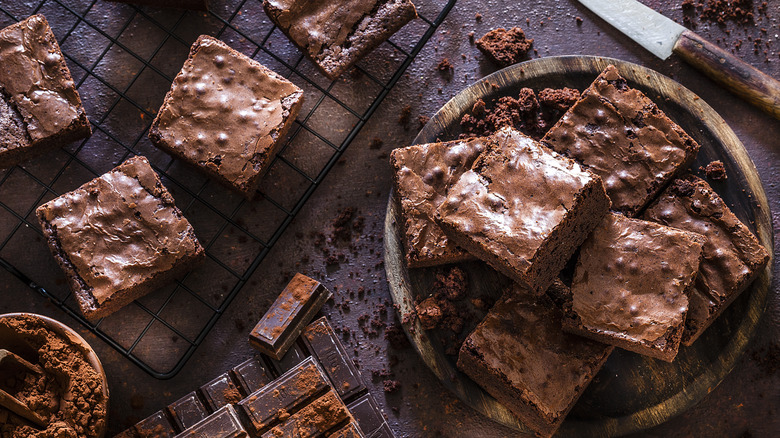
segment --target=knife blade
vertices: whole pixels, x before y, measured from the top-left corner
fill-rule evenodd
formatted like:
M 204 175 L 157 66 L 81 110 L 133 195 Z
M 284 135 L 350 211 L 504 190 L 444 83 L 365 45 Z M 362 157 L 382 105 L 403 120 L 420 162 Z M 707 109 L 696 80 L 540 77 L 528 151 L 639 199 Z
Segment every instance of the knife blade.
M 674 53 L 736 94 L 780 120 L 780 82 L 753 67 L 721 48 L 636 0 L 577 0 L 583 5 L 611 25 L 664 61 Z

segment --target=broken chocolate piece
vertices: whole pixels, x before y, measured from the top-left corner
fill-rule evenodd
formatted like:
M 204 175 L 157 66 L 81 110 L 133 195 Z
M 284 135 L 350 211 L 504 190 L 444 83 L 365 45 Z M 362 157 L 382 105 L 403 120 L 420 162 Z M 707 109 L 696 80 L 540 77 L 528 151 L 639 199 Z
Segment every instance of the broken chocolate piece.
M 198 398 L 196 392 L 191 392 L 167 407 L 168 411 L 179 430 L 184 430 L 194 425 L 204 419 L 208 414 L 203 404 Z
M 209 416 L 186 430 L 176 437 L 181 438 L 245 438 L 249 436 L 240 421 L 235 410 L 230 404 L 223 407 Z
M 261 388 L 272 380 L 270 374 L 260 362 L 260 358 L 254 358 L 246 361 L 232 369 L 232 373 L 242 392 L 242 395 L 247 396 Z
M 332 430 L 337 430 L 346 421 L 350 421 L 351 417 L 346 407 L 335 392 L 330 391 L 291 416 L 281 424 L 262 435 L 262 438 L 276 438 L 283 437 L 310 438 L 322 436 Z
M 236 386 L 232 381 L 228 373 L 224 373 L 200 388 L 200 392 L 206 403 L 206 407 L 211 411 L 215 411 L 226 405 L 237 403 L 242 398 Z
M 306 360 L 268 385 L 253 393 L 239 403 L 239 407 L 249 419 L 258 435 L 262 433 L 279 420 L 287 416 L 289 412 L 304 404 L 313 397 L 329 388 L 328 380 L 319 366 L 311 357 Z
M 377 403 L 370 393 L 366 393 L 348 405 L 349 410 L 359 425 L 361 429 L 367 436 L 371 435 L 382 427 L 386 422 L 384 416 L 379 408 Z
M 342 399 L 346 400 L 365 389 L 365 386 L 360 375 L 327 319 L 323 316 L 311 324 L 304 330 L 302 337 L 309 351 L 319 360 L 336 391 Z
M 252 346 L 279 361 L 294 342 L 305 326 L 320 309 L 331 294 L 321 283 L 306 276 L 298 273 L 289 283 L 271 307 L 257 324 L 250 334 L 249 342 Z
M 134 427 L 136 436 L 140 438 L 171 438 L 175 436 L 176 432 L 165 412 L 161 410 L 156 412 L 138 423 Z
M 347 425 L 343 427 L 329 436 L 328 438 L 364 438 L 365 436 L 357 425 L 353 421 Z

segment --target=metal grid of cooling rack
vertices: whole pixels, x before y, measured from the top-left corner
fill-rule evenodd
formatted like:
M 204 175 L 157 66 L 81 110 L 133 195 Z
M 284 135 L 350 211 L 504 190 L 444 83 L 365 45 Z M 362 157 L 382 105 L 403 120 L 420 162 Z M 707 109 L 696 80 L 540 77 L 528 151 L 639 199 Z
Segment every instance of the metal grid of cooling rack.
M 162 380 L 178 373 L 268 253 L 455 4 L 455 0 L 417 0 L 419 17 L 366 57 L 353 71 L 332 82 L 326 78 L 266 18 L 259 0 L 213 0 L 210 12 L 157 9 L 96 0 L 0 0 L 0 28 L 38 12 L 47 17 L 66 57 L 94 130 L 92 137 L 49 155 L 0 172 L 0 265 L 78 321 L 149 374 Z M 153 293 L 93 324 L 82 317 L 60 270 L 49 254 L 34 216 L 35 207 L 88 181 L 136 154 L 146 155 L 194 227 L 207 252 L 207 262 L 167 288 Z M 286 142 L 260 185 L 260 196 L 250 202 L 207 179 L 150 145 L 146 133 L 172 80 L 186 58 L 190 46 L 200 33 L 213 35 L 279 73 L 304 89 L 305 104 Z

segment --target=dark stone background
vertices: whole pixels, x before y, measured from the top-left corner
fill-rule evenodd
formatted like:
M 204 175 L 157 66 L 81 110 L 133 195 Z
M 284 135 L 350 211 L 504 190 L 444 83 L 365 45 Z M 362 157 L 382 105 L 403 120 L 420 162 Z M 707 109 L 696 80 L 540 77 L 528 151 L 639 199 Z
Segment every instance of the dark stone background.
M 453 11 L 326 180 L 258 270 L 181 373 L 169 381 L 154 380 L 92 335 L 84 335 L 97 351 L 109 375 L 111 393 L 110 434 L 116 433 L 138 420 L 159 409 L 253 354 L 246 341 L 247 333 L 285 284 L 285 277 L 296 270 L 321 280 L 336 291 L 335 300 L 324 307 L 334 326 L 348 328 L 355 334 L 345 342 L 349 351 L 354 351 L 371 390 L 385 410 L 397 436 L 508 437 L 516 434 L 479 415 L 445 390 L 411 348 L 396 350 L 383 338 L 381 327 L 377 335 L 366 335 L 359 327 L 358 319 L 365 314 L 392 324 L 392 308 L 385 317 L 379 307 L 391 304 L 382 263 L 382 233 L 384 214 L 391 181 L 387 155 L 392 148 L 408 145 L 417 133 L 417 115 L 431 116 L 440 106 L 473 81 L 496 70 L 467 39 L 472 30 L 479 36 L 493 28 L 520 25 L 535 42 L 537 57 L 574 54 L 611 56 L 644 65 L 672 77 L 699 95 L 718 111 L 746 146 L 764 182 L 773 215 L 775 234 L 780 230 L 780 142 L 780 122 L 740 100 L 674 57 L 666 61 L 658 60 L 571 0 L 486 1 L 459 0 Z M 780 361 L 780 294 L 775 280 L 771 291 L 767 311 L 747 351 L 724 381 L 689 411 L 637 436 L 666 437 L 768 437 L 780 434 L 780 373 L 776 372 Z M 738 53 L 743 59 L 776 78 L 780 77 L 779 38 L 780 0 L 770 0 L 767 15 L 751 26 L 731 22 L 720 26 L 697 20 L 699 34 L 730 49 L 738 39 L 745 41 Z M 348 260 L 336 266 L 328 267 L 310 232 L 332 233 L 331 222 L 344 207 L 353 207 L 366 219 L 362 233 L 353 233 L 352 249 L 339 243 Z M 39 298 L 6 271 L 0 269 L 0 310 L 5 311 L 29 311 L 47 314 L 81 330 L 71 318 Z M 666 15 L 682 22 L 681 1 L 643 0 Z M 371 379 L 371 371 L 388 370 L 401 388 L 390 394 L 383 393 L 382 378 Z M 435 66 L 446 57 L 455 67 L 450 80 L 440 75 Z M 768 54 L 753 54 L 751 37 L 769 41 Z M 397 122 L 401 108 L 411 105 L 412 121 L 406 129 Z M 385 140 L 382 149 L 371 149 L 368 143 L 377 136 Z M 349 297 L 362 285 L 368 291 L 363 299 Z M 246 7 L 260 11 L 259 1 L 251 0 Z M 3 5 L 17 2 L 0 0 Z M 580 26 L 574 18 L 583 18 Z

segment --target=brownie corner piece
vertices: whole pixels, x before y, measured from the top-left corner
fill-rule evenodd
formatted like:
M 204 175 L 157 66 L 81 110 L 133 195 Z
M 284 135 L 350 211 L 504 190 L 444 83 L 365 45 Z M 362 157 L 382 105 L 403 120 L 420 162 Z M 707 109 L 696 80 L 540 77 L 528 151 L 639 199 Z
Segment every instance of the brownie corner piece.
M 614 347 L 564 332 L 561 325 L 562 312 L 547 296 L 533 297 L 518 291 L 507 291 L 462 345 L 458 356 L 457 367 L 505 406 L 526 425 L 542 437 L 549 437 L 555 433 L 575 403 L 610 355 Z M 555 281 L 553 285 L 565 288 L 560 281 Z
M 417 16 L 416 10 L 411 0 L 350 0 L 346 1 L 330 0 L 311 1 L 307 0 L 264 0 L 263 5 L 266 12 L 271 19 L 291 41 L 309 57 L 328 78 L 335 79 L 350 68 L 364 56 Z
M 612 202 L 612 209 L 631 217 L 638 215 L 666 186 L 675 176 L 691 165 L 699 150 L 699 144 L 670 118 L 649 98 L 639 90 L 632 88 L 613 65 L 609 65 L 582 94 L 580 98 L 547 133 L 542 140 L 545 145 L 580 162 L 601 177 Z
M 181 71 L 177 75 L 149 132 L 149 137 L 154 144 L 250 199 L 254 194 L 260 179 L 268 169 L 303 103 L 303 91 L 293 83 L 213 37 L 202 35 L 193 45 Z
M 692 175 L 687 175 L 673 181 L 669 186 L 644 212 L 643 218 L 661 224 L 702 234 L 707 240 L 703 247 L 703 257 L 697 278 L 689 296 L 689 308 L 681 341 L 683 345 L 691 345 L 712 323 L 755 279 L 769 262 L 770 255 L 747 226 L 740 221 L 723 200 L 705 180 Z
M 522 285 L 530 292 L 539 295 L 543 294 L 564 266 L 566 262 L 608 211 L 610 203 L 600 178 L 570 159 L 560 155 L 512 128 L 504 128 L 492 137 L 494 141 L 479 157 L 469 171 L 465 172 L 449 190 L 446 197 L 436 211 L 436 220 L 448 236 L 464 249 Z
M 38 207 L 36 213 L 51 251 L 64 272 L 84 316 L 90 320 L 96 320 L 117 311 L 123 306 L 182 275 L 206 256 L 191 226 L 176 206 L 173 199 L 145 157 L 138 156 L 129 159 L 112 170 L 86 183 L 80 187 Z
M 689 304 L 688 296 L 698 272 L 706 239 L 703 235 L 643 220 L 628 218 L 620 214 L 610 213 L 582 245 L 575 269 L 571 290 L 571 302 L 566 305 L 566 316 L 563 325 L 567 331 L 637 353 L 670 362 L 677 356 Z
M 390 157 L 393 174 L 393 187 L 395 200 L 400 208 L 404 248 L 407 265 L 411 268 L 428 267 L 471 260 L 472 256 L 452 242 L 434 221 L 435 210 L 444 198 L 449 187 L 466 171 L 470 169 L 475 159 L 485 150 L 485 146 L 490 140 L 486 138 L 469 139 L 414 145 L 393 150 Z
M 53 148 L 90 136 L 92 131 L 80 98 L 58 43 L 44 15 L 33 15 L 24 20 L 0 30 L 0 88 L 0 168 L 9 167 L 35 155 L 39 155 Z

